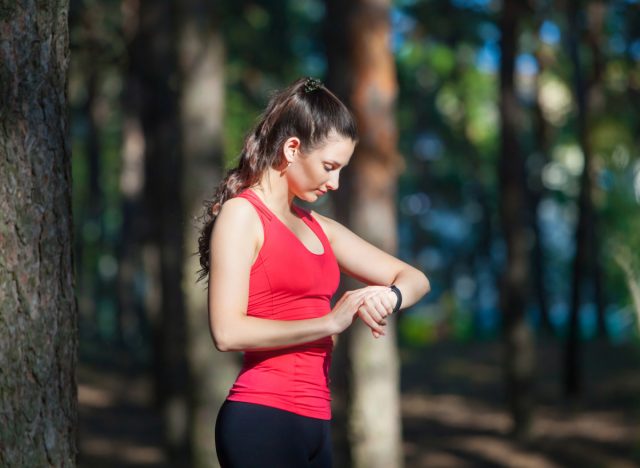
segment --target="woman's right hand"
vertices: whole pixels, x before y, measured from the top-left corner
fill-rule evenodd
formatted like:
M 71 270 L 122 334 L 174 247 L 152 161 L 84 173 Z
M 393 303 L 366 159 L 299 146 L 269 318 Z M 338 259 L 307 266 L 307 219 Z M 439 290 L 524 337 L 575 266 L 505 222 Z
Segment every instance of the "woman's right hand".
M 354 290 L 345 292 L 335 305 L 330 313 L 331 325 L 331 333 L 332 335 L 341 333 L 352 324 L 359 308 L 364 302 L 363 295 L 356 290 Z

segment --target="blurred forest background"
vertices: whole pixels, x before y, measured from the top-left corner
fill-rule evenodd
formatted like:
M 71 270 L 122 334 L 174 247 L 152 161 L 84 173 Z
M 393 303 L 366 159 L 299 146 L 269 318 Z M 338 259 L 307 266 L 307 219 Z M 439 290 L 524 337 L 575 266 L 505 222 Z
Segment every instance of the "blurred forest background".
M 355 109 L 364 136 L 355 157 L 388 160 L 366 174 L 383 174 L 394 208 L 378 217 L 390 231 L 386 246 L 430 277 L 432 293 L 397 318 L 397 336 L 389 341 L 398 362 L 381 370 L 399 374 L 400 458 L 406 466 L 638 466 L 640 462 L 640 259 L 640 3 L 634 0 L 499 1 L 495 0 L 297 1 L 202 0 L 71 0 L 69 18 L 71 57 L 68 93 L 71 125 L 76 284 L 79 310 L 80 466 L 214 466 L 213 427 L 217 410 L 237 372 L 240 356 L 218 353 L 208 337 L 205 284 L 195 284 L 197 220 L 202 201 L 210 195 L 226 169 L 235 165 L 242 142 L 271 93 L 300 76 L 320 77 Z M 349 381 L 335 377 L 337 466 L 394 466 L 368 464 L 349 405 Z M 347 222 L 366 210 L 383 213 L 362 192 L 352 214 L 342 214 L 339 195 L 313 207 Z M 357 93 L 381 84 L 385 125 L 368 119 Z M 349 351 L 336 350 L 335 373 L 349 364 Z M 345 194 L 358 190 L 357 174 L 346 174 Z M 396 408 L 378 399 L 366 404 Z

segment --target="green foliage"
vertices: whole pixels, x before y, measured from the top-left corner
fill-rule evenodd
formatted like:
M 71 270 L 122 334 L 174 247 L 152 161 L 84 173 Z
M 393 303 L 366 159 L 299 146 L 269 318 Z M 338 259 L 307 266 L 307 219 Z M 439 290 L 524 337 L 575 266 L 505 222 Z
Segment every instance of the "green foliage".
M 396 55 L 400 85 L 398 120 L 401 132 L 401 148 L 409 167 L 401 180 L 400 192 L 401 202 L 417 193 L 427 193 L 431 202 L 427 211 L 402 210 L 401 223 L 406 224 L 414 258 L 426 258 L 422 265 L 437 286 L 431 299 L 441 305 L 443 297 L 452 297 L 456 275 L 478 275 L 478 261 L 496 272 L 501 270 L 501 229 L 497 223 L 498 187 L 496 160 L 500 149 L 498 51 L 498 12 L 492 2 L 419 1 L 398 3 Z M 534 68 L 518 67 L 519 100 L 522 110 L 520 145 L 527 160 L 531 189 L 540 190 L 546 213 L 558 212 L 562 217 L 543 214 L 543 254 L 549 303 L 561 306 L 569 301 L 577 200 L 582 167 L 577 128 L 573 73 L 562 39 L 566 29 L 566 13 L 557 6 L 540 4 L 520 31 L 519 54 L 528 54 Z M 607 3 L 605 38 L 601 47 L 604 55 L 602 83 L 591 95 L 589 142 L 594 153 L 595 181 L 593 194 L 598 222 L 598 235 L 603 245 L 621 245 L 633 252 L 640 250 L 638 217 L 640 168 L 638 145 L 639 114 L 638 55 L 632 60 L 623 51 L 639 43 L 636 32 L 640 17 L 637 6 L 622 2 Z M 597 255 L 605 271 L 606 301 L 619 310 L 631 302 L 620 269 L 609 256 L 609 246 Z M 585 81 L 593 83 L 595 61 L 588 43 L 581 44 Z M 540 100 L 548 141 L 543 149 L 534 113 L 536 100 Z M 474 321 L 453 313 L 457 320 L 450 334 L 465 337 L 468 322 L 472 328 Z M 407 318 L 408 336 L 417 337 L 417 318 Z M 465 225 L 474 226 L 463 241 L 451 242 Z M 443 261 L 434 262 L 424 247 L 442 252 Z M 456 210 L 459 214 L 452 231 L 441 226 L 453 222 Z M 536 77 L 539 72 L 540 96 L 536 97 Z M 617 49 L 608 47 L 608 40 L 618 41 Z M 593 301 L 593 293 L 588 290 L 584 301 Z M 561 34 L 554 38 L 554 28 Z
M 394 2 L 392 37 L 399 87 L 396 117 L 400 135 L 399 147 L 408 168 L 400 179 L 399 192 L 401 253 L 429 275 L 434 289 L 427 299 L 399 321 L 402 338 L 419 346 L 448 335 L 463 339 L 497 332 L 498 319 L 489 331 L 478 326 L 481 310 L 498 310 L 497 281 L 505 258 L 498 213 L 499 197 L 497 162 L 501 144 L 499 114 L 499 2 L 482 2 L 409 0 Z M 127 70 L 126 52 L 131 12 L 112 2 L 81 0 L 71 2 L 70 12 L 72 57 L 69 82 L 73 159 L 73 198 L 80 305 L 85 317 L 99 317 L 92 332 L 112 340 L 117 306 L 113 264 L 123 230 L 121 181 L 124 114 L 122 103 Z M 563 37 L 566 33 L 566 12 L 553 2 L 541 2 L 531 13 L 520 31 L 518 85 L 522 117 L 519 140 L 527 161 L 529 185 L 543 200 L 536 215 L 543 232 L 543 256 L 548 300 L 560 310 L 569 299 L 580 161 L 573 76 Z M 636 3 L 618 0 L 607 2 L 601 83 L 593 95 L 595 110 L 589 117 L 589 142 L 594 153 L 595 181 L 593 192 L 603 250 L 598 256 L 604 270 L 606 300 L 610 310 L 623 310 L 632 303 L 623 273 L 609 255 L 614 247 L 621 246 L 631 252 L 640 252 L 640 140 L 640 13 Z M 272 91 L 305 74 L 324 78 L 326 66 L 323 32 L 324 3 L 318 0 L 280 2 L 224 1 L 217 3 L 226 58 L 225 67 L 224 168 L 235 166 L 245 138 Z M 86 107 L 94 85 L 99 157 L 100 206 L 91 205 L 89 139 L 91 130 Z M 593 80 L 591 50 L 586 42 L 581 43 L 585 80 Z M 546 130 L 546 148 L 541 147 L 535 103 L 539 102 Z M 467 287 L 457 287 L 462 277 Z

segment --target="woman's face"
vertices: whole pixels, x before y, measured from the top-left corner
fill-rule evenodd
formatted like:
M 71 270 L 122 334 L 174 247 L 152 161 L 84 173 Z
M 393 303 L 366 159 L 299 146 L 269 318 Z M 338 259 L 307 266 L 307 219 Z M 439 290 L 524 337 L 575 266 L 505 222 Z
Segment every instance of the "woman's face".
M 286 172 L 290 190 L 297 197 L 304 201 L 313 202 L 330 190 L 337 190 L 339 186 L 339 177 L 341 169 L 349 163 L 356 143 L 348 137 L 343 137 L 332 131 L 323 145 L 309 152 L 301 153 L 299 144 L 289 155 L 288 159 L 291 163 Z M 285 148 L 285 152 L 291 149 Z

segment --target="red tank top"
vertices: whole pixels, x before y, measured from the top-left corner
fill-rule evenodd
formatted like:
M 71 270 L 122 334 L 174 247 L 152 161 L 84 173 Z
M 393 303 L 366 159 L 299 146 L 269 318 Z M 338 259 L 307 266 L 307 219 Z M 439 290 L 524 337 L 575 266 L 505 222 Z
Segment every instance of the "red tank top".
M 250 188 L 237 195 L 248 200 L 256 208 L 263 226 L 264 242 L 250 271 L 249 292 L 247 315 L 274 320 L 300 320 L 324 316 L 331 311 L 330 299 L 337 290 L 340 277 L 339 267 L 328 240 L 319 223 L 311 216 L 310 212 L 294 205 L 294 210 L 321 241 L 324 250 L 322 254 L 315 254 L 308 250 L 289 228 L 275 216 Z M 329 372 L 333 344 L 331 336 L 318 340 L 273 351 L 248 351 L 244 353 L 243 367 L 228 395 L 228 400 L 256 403 L 289 411 L 305 416 L 327 420 L 331 419 Z

